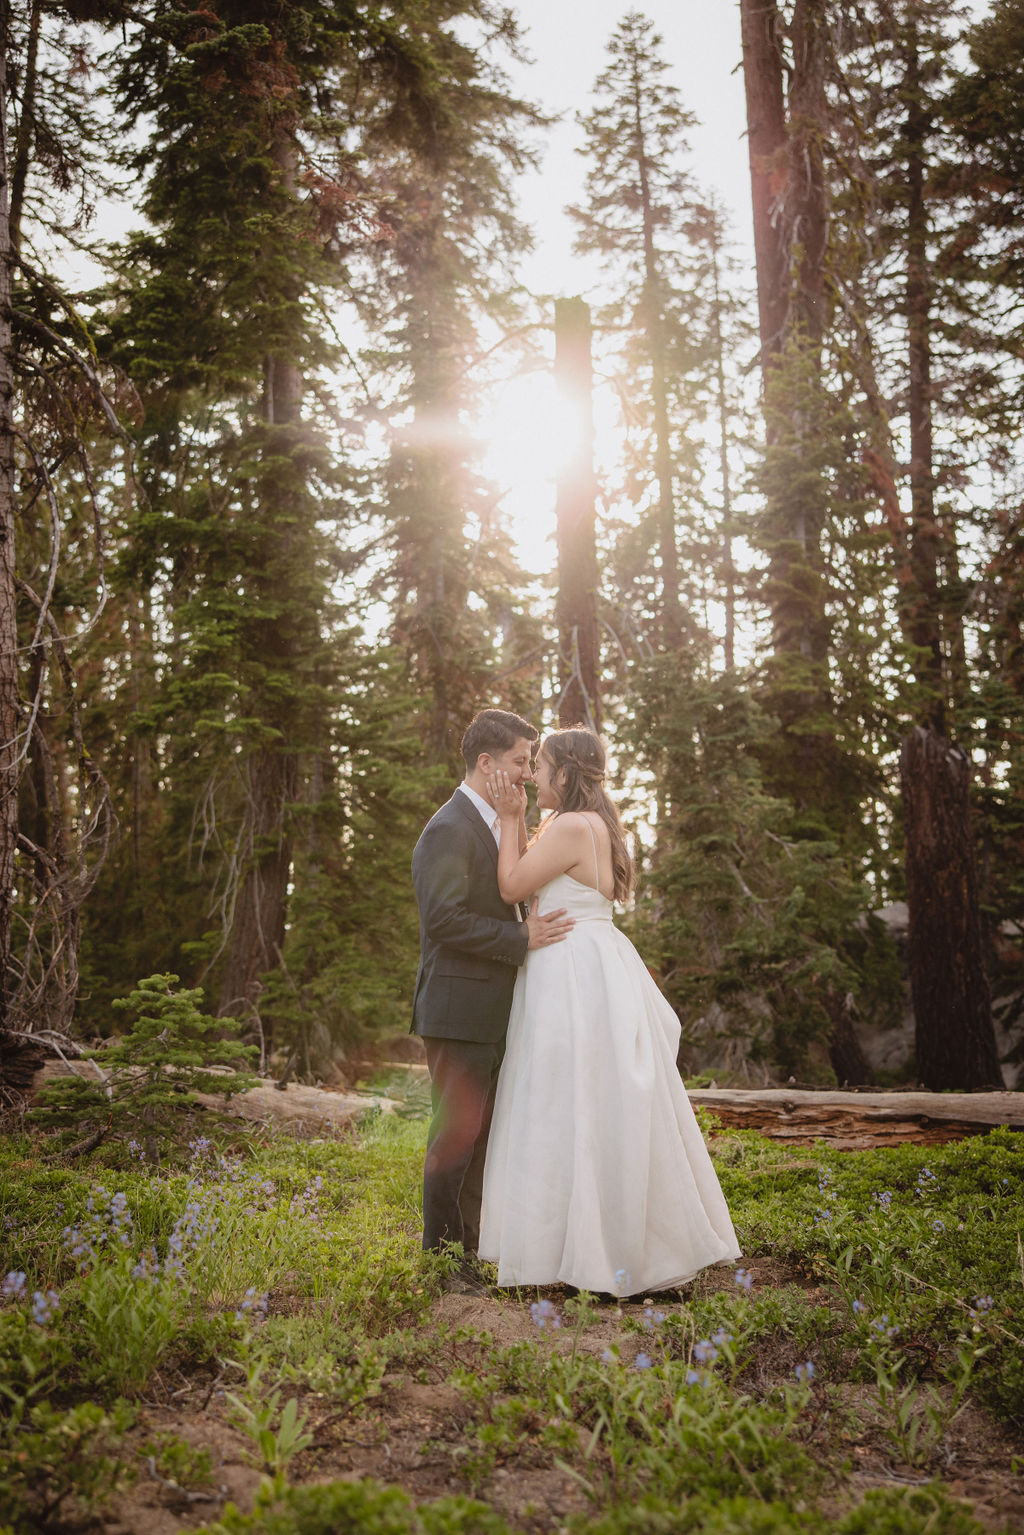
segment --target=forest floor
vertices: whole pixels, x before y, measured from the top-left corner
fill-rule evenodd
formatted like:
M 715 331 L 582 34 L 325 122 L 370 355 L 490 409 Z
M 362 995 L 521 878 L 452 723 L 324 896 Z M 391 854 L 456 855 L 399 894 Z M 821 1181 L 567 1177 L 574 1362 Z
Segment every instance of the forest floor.
M 149 1169 L 109 1145 L 89 1168 L 42 1166 L 39 1136 L 12 1137 L 0 1153 L 0 1272 L 26 1272 L 25 1297 L 0 1301 L 0 1390 L 13 1410 L 0 1429 L 0 1532 L 91 1531 L 104 1535 L 162 1535 L 198 1529 L 236 1535 L 682 1535 L 1011 1535 L 1024 1528 L 1024 1135 L 1004 1127 L 954 1143 L 841 1152 L 823 1142 L 793 1147 L 704 1121 L 745 1254 L 738 1265 L 712 1268 L 681 1292 L 614 1302 L 552 1290 L 470 1296 L 445 1292 L 442 1266 L 418 1253 L 417 1189 L 423 1146 L 422 1099 L 409 1076 L 404 1112 L 388 1113 L 402 1084 L 392 1079 L 363 1126 L 315 1134 L 228 1123 L 218 1143 L 203 1115 L 180 1162 Z M 54 1290 L 50 1315 L 27 1302 Z
M 418 1325 L 432 1361 L 426 1370 L 385 1372 L 372 1401 L 351 1416 L 310 1394 L 300 1397 L 312 1443 L 291 1461 L 287 1477 L 291 1486 L 367 1479 L 403 1489 L 415 1504 L 468 1493 L 505 1518 L 512 1530 L 548 1535 L 566 1528 L 570 1517 L 589 1523 L 599 1511 L 603 1498 L 571 1462 L 584 1466 L 592 1428 L 575 1424 L 580 1455 L 553 1456 L 543 1443 L 543 1407 L 534 1404 L 491 1454 L 479 1444 L 480 1399 L 462 1377 L 489 1371 L 496 1351 L 525 1346 L 543 1354 L 582 1355 L 593 1363 L 615 1348 L 620 1369 L 630 1370 L 647 1340 L 642 1325 L 647 1306 L 685 1306 L 687 1298 L 676 1295 L 602 1308 L 579 1334 L 568 1328 L 540 1335 L 527 1305 L 519 1299 L 444 1295 Z M 242 1509 L 251 1509 L 266 1475 L 254 1462 L 251 1439 L 240 1429 L 212 1371 L 179 1374 L 171 1368 L 154 1382 L 156 1398 L 145 1403 L 128 1441 L 148 1470 L 112 1504 L 100 1526 L 106 1535 L 170 1535 L 205 1524 L 213 1507 L 229 1499 Z M 901 1495 L 914 1488 L 937 1492 L 933 1469 L 903 1460 L 878 1412 L 874 1385 L 847 1381 L 841 1388 L 811 1391 L 805 1444 L 819 1465 L 825 1491 L 820 1507 L 837 1522 L 872 1489 Z M 1024 1531 L 1024 1478 L 1021 1474 L 1022 1438 L 994 1423 L 990 1412 L 967 1404 L 943 1436 L 940 1483 L 985 1532 Z M 145 1447 L 172 1436 L 214 1457 L 216 1490 L 187 1494 L 159 1479 Z M 759 1288 L 801 1291 L 812 1308 L 830 1305 L 829 1288 L 811 1283 L 797 1268 L 760 1266 Z M 768 1339 L 750 1358 L 746 1369 L 766 1396 L 788 1384 L 787 1360 Z M 705 1274 L 695 1287 L 707 1299 L 732 1284 L 731 1272 Z M 497 1392 L 486 1403 L 491 1418 L 517 1401 L 513 1392 Z M 944 1528 L 942 1503 L 936 1499 L 920 1528 Z M 761 1528 L 747 1510 L 736 1522 L 737 1531 Z M 554 1289 L 543 1292 L 559 1310 L 566 1296 Z M 908 1507 L 907 1530 L 919 1523 Z M 804 1502 L 794 1487 L 793 1505 Z

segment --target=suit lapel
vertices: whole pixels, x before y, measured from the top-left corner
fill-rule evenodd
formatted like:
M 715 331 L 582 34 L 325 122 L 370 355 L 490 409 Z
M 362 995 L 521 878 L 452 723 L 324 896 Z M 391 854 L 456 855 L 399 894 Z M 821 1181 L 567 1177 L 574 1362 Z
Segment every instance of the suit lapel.
M 496 870 L 498 857 L 498 848 L 493 834 L 485 824 L 482 817 L 474 805 L 463 792 L 457 788 L 450 802 L 470 823 L 486 849 L 491 862 Z

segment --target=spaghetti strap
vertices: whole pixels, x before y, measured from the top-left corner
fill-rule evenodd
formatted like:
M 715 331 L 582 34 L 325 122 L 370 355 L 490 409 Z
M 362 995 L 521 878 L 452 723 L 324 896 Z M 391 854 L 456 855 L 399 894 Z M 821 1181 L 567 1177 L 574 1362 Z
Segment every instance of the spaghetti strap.
M 595 889 L 601 894 L 600 886 L 601 884 L 596 838 L 593 827 L 588 816 L 584 815 L 584 818 L 590 832 L 593 848 L 595 864 Z

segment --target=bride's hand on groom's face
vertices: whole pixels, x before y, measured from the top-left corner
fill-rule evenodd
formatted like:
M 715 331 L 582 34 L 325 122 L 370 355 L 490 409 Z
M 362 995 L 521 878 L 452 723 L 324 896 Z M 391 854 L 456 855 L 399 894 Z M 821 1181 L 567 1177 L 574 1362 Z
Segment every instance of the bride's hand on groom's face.
M 527 801 L 525 786 L 521 783 L 513 783 L 505 770 L 497 769 L 487 781 L 488 790 L 495 808 L 502 819 L 518 818 L 525 810 Z

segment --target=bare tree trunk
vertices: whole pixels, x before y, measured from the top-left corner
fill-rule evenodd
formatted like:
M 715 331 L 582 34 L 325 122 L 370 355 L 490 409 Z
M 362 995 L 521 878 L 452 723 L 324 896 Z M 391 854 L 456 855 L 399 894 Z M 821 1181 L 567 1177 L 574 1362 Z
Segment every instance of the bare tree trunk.
M 295 801 L 298 789 L 296 760 L 284 742 L 277 748 L 263 747 L 254 752 L 245 769 L 248 803 L 245 852 L 247 856 L 235 903 L 228 952 L 221 984 L 220 1014 L 257 1018 L 262 975 L 278 967 L 285 935 L 288 889 L 293 849 L 286 825 L 286 808 Z
M 581 416 L 581 427 L 575 456 L 558 477 L 556 506 L 559 585 L 556 606 L 561 656 L 559 721 L 562 726 L 584 723 L 599 731 L 601 722 L 599 663 L 598 572 L 595 538 L 595 488 L 593 463 L 591 324 L 589 308 L 581 298 L 557 300 L 555 311 L 556 356 L 554 376 Z
M 722 497 L 723 601 L 725 612 L 723 644 L 725 669 L 730 672 L 735 668 L 736 574 L 734 555 L 731 484 L 729 458 L 729 419 L 724 360 L 724 345 L 722 331 L 722 303 L 719 260 L 720 250 L 717 219 L 717 210 L 713 210 L 709 225 L 714 303 L 713 310 L 713 339 L 715 358 L 715 395 L 719 432 L 719 457 Z
M 911 662 L 923 701 L 921 720 L 941 735 L 945 733 L 944 670 L 938 588 L 938 573 L 942 533 L 935 516 L 934 495 L 931 363 L 932 289 L 930 273 L 928 216 L 924 196 L 925 171 L 924 140 L 928 127 L 921 95 L 920 70 L 916 47 L 911 43 L 906 63 L 907 113 L 904 128 L 908 186 L 906 280 L 908 330 L 911 521 L 909 552 L 911 581 L 904 589 L 906 604 L 904 630 L 913 648 Z
M 293 737 L 294 720 L 288 699 L 269 701 L 262 721 L 277 734 L 274 742 L 254 748 L 243 767 L 246 802 L 242 834 L 244 854 L 221 986 L 220 1014 L 249 1017 L 257 1022 L 261 975 L 277 967 L 285 933 L 292 847 L 287 825 L 289 807 L 296 802 L 298 791 L 298 744 Z M 286 429 L 297 424 L 301 408 L 302 376 L 289 361 L 269 356 L 265 362 L 264 417 L 268 425 Z M 287 667 L 293 643 L 272 618 L 262 629 L 258 647 L 262 655 L 275 655 L 282 666 Z M 267 538 L 266 568 L 260 573 L 271 591 L 274 585 L 273 554 L 278 540 Z M 262 509 L 269 520 L 281 515 L 281 509 L 268 506 Z M 275 445 L 279 454 L 289 451 L 283 439 Z
M 15 864 L 18 830 L 18 735 L 20 722 L 15 574 L 15 467 L 13 407 L 13 344 L 11 314 L 12 271 L 6 107 L 9 12 L 6 2 L 0 10 L 0 1027 L 6 1020 L 10 995 L 11 926 Z
M 787 93 L 780 18 L 775 0 L 742 0 L 741 10 L 764 395 L 769 471 L 763 541 L 769 558 L 765 592 L 772 618 L 773 654 L 768 704 L 782 726 L 778 743 L 770 749 L 769 783 L 800 807 L 835 816 L 836 743 L 820 727 L 832 708 L 827 667 L 830 643 L 826 576 L 821 541 L 827 510 L 827 486 L 813 465 L 823 416 L 819 350 L 825 322 L 825 253 L 828 220 L 821 144 L 828 129 L 824 83 L 826 36 L 824 0 L 795 0 L 789 34 L 792 56 Z
M 13 150 L 10 174 L 10 242 L 13 252 L 17 254 L 20 250 L 21 219 L 30 162 L 32 141 L 35 133 L 35 106 L 38 78 L 38 52 L 41 22 L 41 0 L 33 0 L 30 16 L 27 43 L 21 81 L 19 118 Z M 5 25 L 9 10 L 9 0 L 3 0 L 2 9 Z
M 780 24 L 776 0 L 741 0 L 741 29 L 747 120 L 762 368 L 781 349 L 789 301 L 789 266 L 785 227 L 777 217 L 777 205 L 786 175 L 787 140 Z
M 905 738 L 901 754 L 901 782 L 906 831 L 906 873 L 909 915 L 909 958 L 916 1031 L 917 1071 L 923 1086 L 934 1091 L 1003 1088 L 992 1023 L 989 985 L 984 966 L 978 908 L 975 856 L 969 818 L 970 763 L 966 754 L 930 727 L 917 727 Z

